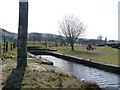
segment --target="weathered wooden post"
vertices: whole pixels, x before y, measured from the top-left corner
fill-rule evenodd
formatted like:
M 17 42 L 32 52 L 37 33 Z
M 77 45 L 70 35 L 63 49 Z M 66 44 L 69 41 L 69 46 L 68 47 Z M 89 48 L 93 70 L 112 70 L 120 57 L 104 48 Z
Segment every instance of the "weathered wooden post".
M 3 43 L 4 41 L 3 45 L 4 43 L 3 47 L 4 45 L 3 49 L 3 53 L 7 52 L 6 51 L 6 40 L 4 34 L 3 37 Z
M 8 41 L 6 41 L 6 45 L 5 48 L 6 50 L 4 51 L 8 52 Z
M 13 49 L 16 48 L 16 42 L 13 42 Z
M 47 50 L 47 41 L 45 41 L 45 47 Z
M 13 50 L 13 42 L 10 42 L 10 50 Z
M 34 48 L 35 46 L 35 37 L 34 39 Z
M 18 35 L 17 50 L 17 68 L 22 67 L 26 67 L 27 65 L 27 35 L 28 21 L 28 0 L 19 0 L 19 22 Z

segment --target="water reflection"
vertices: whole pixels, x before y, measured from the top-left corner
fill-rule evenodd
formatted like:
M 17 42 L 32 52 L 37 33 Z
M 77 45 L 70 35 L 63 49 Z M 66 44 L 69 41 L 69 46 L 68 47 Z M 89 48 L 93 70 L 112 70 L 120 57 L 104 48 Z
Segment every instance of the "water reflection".
M 99 86 L 104 87 L 117 88 L 118 90 L 119 81 L 118 83 L 118 78 L 120 78 L 120 75 L 118 75 L 111 73 L 101 70 L 95 68 L 89 67 L 79 64 L 72 62 L 71 62 L 58 58 L 52 56 L 42 55 L 42 59 L 43 58 L 47 59 L 53 62 L 55 64 L 53 65 L 61 68 L 69 72 L 70 72 L 76 76 L 81 79 L 83 79 L 87 81 L 91 81 L 97 83 Z

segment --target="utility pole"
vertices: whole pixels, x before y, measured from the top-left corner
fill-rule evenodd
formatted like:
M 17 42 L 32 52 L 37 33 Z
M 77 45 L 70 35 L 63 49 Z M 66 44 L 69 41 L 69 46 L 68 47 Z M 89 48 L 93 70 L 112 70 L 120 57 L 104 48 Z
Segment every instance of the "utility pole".
M 28 22 L 28 0 L 19 0 L 19 20 L 18 35 L 18 39 L 17 44 L 18 42 L 17 47 L 17 68 L 22 67 L 26 67 L 27 65 L 27 36 Z

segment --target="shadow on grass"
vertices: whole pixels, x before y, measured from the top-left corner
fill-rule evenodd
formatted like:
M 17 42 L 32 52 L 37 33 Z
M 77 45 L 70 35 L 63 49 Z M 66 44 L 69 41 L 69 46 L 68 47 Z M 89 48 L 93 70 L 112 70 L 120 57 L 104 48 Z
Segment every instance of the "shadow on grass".
M 20 68 L 14 68 L 11 73 L 8 77 L 6 81 L 5 82 L 5 86 L 1 89 L 4 90 L 11 90 L 15 89 L 20 90 L 21 89 L 21 85 L 23 80 L 26 69 L 26 67 L 22 67 Z

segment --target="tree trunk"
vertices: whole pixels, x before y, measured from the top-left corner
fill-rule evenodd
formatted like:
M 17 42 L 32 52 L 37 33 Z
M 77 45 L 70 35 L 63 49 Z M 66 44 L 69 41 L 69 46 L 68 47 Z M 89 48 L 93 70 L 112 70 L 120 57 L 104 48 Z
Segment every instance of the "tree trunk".
M 18 40 L 17 44 L 18 42 L 17 47 L 17 68 L 22 67 L 26 67 L 27 65 L 27 34 L 28 20 L 28 4 L 27 0 L 25 0 L 26 2 L 23 1 L 23 0 L 19 0 L 19 21 L 18 36 Z
M 74 44 L 71 44 L 71 48 L 74 52 Z

